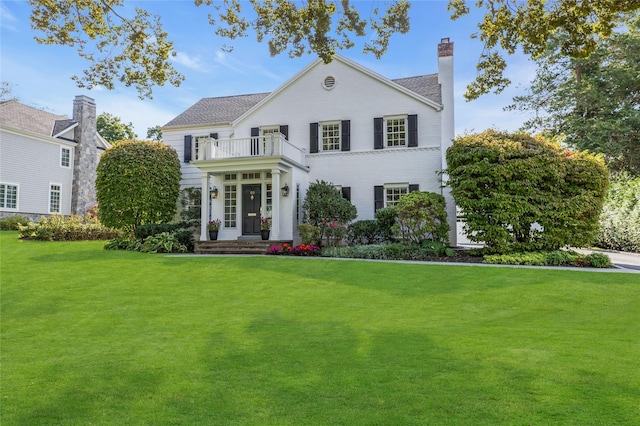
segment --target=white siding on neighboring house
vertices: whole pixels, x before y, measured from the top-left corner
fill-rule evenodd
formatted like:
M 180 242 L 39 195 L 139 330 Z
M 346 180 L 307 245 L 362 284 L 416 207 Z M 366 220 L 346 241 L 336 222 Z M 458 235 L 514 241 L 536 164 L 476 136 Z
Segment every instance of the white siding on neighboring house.
M 70 214 L 71 204 L 71 188 L 73 176 L 73 164 L 75 143 L 61 141 L 30 133 L 2 127 L 0 131 L 0 182 L 19 182 L 18 198 L 19 212 L 34 214 L 49 214 L 50 187 L 49 182 L 55 182 L 61 186 L 61 214 Z M 68 148 L 71 167 L 61 167 L 61 147 Z M 0 208 L 1 211 L 13 211 Z

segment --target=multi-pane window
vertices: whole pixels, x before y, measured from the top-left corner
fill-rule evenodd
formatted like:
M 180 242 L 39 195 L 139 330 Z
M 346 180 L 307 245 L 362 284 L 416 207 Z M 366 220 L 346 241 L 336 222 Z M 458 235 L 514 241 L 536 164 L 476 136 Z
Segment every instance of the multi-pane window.
M 328 123 L 321 123 L 321 134 L 322 150 L 327 151 L 340 150 L 340 134 L 341 136 L 340 122 L 330 122 Z
M 396 117 L 392 118 L 386 118 L 386 145 L 389 147 L 406 146 L 407 137 L 406 126 L 406 117 Z
M 61 167 L 70 167 L 70 154 L 71 152 L 69 148 L 61 147 L 61 156 L 60 163 Z
M 385 207 L 389 207 L 395 205 L 404 194 L 405 196 L 408 192 L 408 188 L 407 184 L 402 186 L 385 186 Z
M 233 184 L 231 185 L 224 185 L 224 226 L 227 228 L 233 228 L 237 227 L 237 185 Z
M 204 158 L 199 158 L 200 152 L 204 152 L 203 147 L 204 143 L 209 141 L 211 137 L 207 136 L 197 136 L 195 137 L 194 148 L 194 158 L 197 160 L 203 160 Z
M 17 185 L 4 184 L 0 184 L 0 208 L 13 209 L 17 209 L 17 192 L 18 190 Z
M 270 183 L 266 183 L 266 212 L 265 216 L 268 217 L 272 217 L 272 203 L 273 205 L 272 198 L 273 200 L 272 193 L 273 195 L 272 188 L 272 184 Z
M 61 185 L 57 184 L 51 184 L 50 187 L 49 211 L 49 213 L 60 213 L 61 201 Z

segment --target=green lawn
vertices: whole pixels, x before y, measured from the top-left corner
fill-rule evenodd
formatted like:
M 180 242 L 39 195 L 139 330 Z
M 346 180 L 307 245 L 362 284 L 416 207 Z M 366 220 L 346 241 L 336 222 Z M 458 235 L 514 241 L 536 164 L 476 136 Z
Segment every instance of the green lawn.
M 18 240 L 14 232 L 1 232 L 1 425 L 271 425 L 491 425 L 502 424 L 525 425 L 638 425 L 640 419 L 640 275 L 598 272 L 422 265 L 279 257 L 174 257 L 102 250 L 102 242 L 49 243 Z

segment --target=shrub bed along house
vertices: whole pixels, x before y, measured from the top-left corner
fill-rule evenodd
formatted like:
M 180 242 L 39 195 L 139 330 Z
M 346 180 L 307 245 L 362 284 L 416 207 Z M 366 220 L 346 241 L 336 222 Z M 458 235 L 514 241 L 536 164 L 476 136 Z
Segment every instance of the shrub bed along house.
M 117 230 L 105 227 L 100 223 L 98 219 L 89 215 L 83 216 L 67 216 L 55 215 L 49 218 L 42 217 L 40 222 L 29 222 L 25 225 L 18 225 L 19 234 L 19 238 L 24 239 L 28 239 L 50 241 L 69 241 L 92 240 L 105 240 L 122 236 L 122 231 Z
M 304 243 L 297 246 L 292 246 L 284 242 L 281 246 L 271 246 L 268 253 L 271 255 L 299 256 L 321 256 L 321 251 L 320 247 L 316 245 L 304 244 Z

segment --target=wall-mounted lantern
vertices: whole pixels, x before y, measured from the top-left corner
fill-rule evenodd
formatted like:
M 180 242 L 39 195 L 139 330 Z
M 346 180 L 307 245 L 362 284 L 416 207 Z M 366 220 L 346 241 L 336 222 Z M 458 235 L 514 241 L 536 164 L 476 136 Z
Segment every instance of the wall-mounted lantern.
M 281 193 L 283 197 L 287 197 L 289 195 L 290 189 L 288 185 L 289 184 L 285 184 L 285 186 L 281 188 Z
M 210 189 L 210 198 L 213 199 L 217 199 L 219 192 L 219 191 L 215 185 L 214 187 Z

